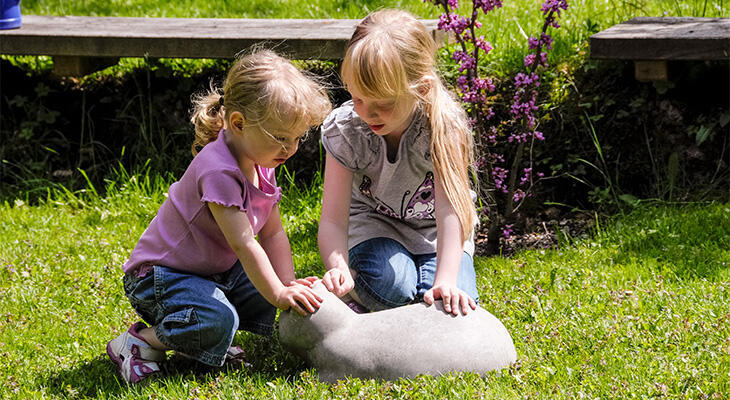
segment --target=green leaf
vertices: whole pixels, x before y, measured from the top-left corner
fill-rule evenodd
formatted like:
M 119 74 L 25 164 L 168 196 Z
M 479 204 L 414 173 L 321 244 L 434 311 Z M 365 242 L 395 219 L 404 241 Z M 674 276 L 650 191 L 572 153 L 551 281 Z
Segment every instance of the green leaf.
M 721 127 L 725 127 L 730 121 L 730 111 L 728 111 L 720 115 L 719 122 L 721 126 Z
M 42 83 L 40 83 L 36 86 L 35 91 L 37 95 L 39 99 L 40 98 L 47 96 L 50 92 L 51 91 L 49 87 Z
M 619 196 L 619 199 L 623 201 L 629 205 L 633 207 L 637 206 L 640 202 L 640 200 L 636 197 L 630 194 L 623 194 Z
M 697 131 L 695 139 L 697 146 L 699 146 L 709 137 L 712 132 L 711 129 L 707 128 L 703 124 Z
M 596 114 L 598 115 L 593 115 L 589 117 L 590 120 L 595 122 L 596 121 L 600 120 L 605 115 L 601 114 Z
M 12 99 L 8 100 L 8 104 L 11 106 L 22 107 L 28 102 L 28 98 L 24 96 L 17 95 L 12 98 Z

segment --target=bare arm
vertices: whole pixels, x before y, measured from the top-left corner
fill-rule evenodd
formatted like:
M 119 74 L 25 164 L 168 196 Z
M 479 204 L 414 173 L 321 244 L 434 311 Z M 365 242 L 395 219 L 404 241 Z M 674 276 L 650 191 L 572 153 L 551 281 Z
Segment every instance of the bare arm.
M 259 241 L 273 267 L 274 270 L 279 279 L 284 285 L 288 285 L 295 280 L 294 266 L 291 251 L 290 243 L 287 235 L 283 228 L 279 211 L 278 205 L 273 207 L 270 215 L 267 221 L 258 234 Z
M 457 286 L 458 275 L 463 251 L 462 234 L 462 226 L 453 208 L 444 191 L 439 178 L 435 177 L 435 214 L 437 226 L 437 267 L 433 287 L 424 294 L 424 301 L 432 305 L 435 299 L 441 298 L 446 311 L 458 315 L 460 307 L 463 314 L 467 314 L 469 307 L 476 309 L 476 302 Z
M 241 262 L 248 277 L 265 299 L 278 308 L 285 309 L 292 307 L 302 314 L 306 313 L 299 304 L 303 305 L 309 312 L 314 312 L 322 299 L 310 289 L 304 285 L 285 286 L 275 271 L 269 258 L 263 248 L 254 237 L 253 230 L 246 214 L 235 207 L 227 207 L 214 203 L 208 203 L 209 209 L 229 244 Z M 290 251 L 288 256 L 291 260 Z
M 323 189 L 322 210 L 318 233 L 318 242 L 321 257 L 327 271 L 323 279 L 325 286 L 337 296 L 341 296 L 349 292 L 355 285 L 349 270 L 347 248 L 349 220 L 349 211 L 351 199 L 352 172 L 341 165 L 328 153 L 326 160 Z

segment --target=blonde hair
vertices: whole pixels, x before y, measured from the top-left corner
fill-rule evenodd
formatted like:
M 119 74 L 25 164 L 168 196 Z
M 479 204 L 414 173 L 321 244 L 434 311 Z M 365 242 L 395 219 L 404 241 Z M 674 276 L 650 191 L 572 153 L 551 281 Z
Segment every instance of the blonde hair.
M 218 137 L 218 133 L 224 127 L 224 121 L 229 113 L 237 111 L 243 115 L 246 125 L 258 125 L 264 132 L 269 133 L 264 127 L 273 127 L 278 130 L 301 131 L 320 125 L 331 110 L 331 104 L 324 88 L 312 75 L 298 69 L 288 60 L 269 50 L 260 50 L 238 59 L 230 69 L 222 89 L 212 87 L 207 93 L 193 96 L 194 107 L 190 121 L 195 125 L 195 139 L 192 146 L 193 155 L 197 154 L 198 150 Z
M 350 40 L 342 66 L 342 78 L 346 85 L 353 86 L 365 96 L 378 99 L 393 98 L 397 100 L 410 97 L 414 98 L 429 120 L 431 129 L 431 152 L 435 173 L 440 179 L 446 195 L 462 226 L 462 241 L 472 234 L 477 217 L 475 205 L 470 193 L 470 169 L 474 164 L 473 138 L 465 111 L 443 84 L 436 71 L 436 43 L 423 24 L 411 14 L 405 11 L 385 9 L 372 13 L 360 22 Z

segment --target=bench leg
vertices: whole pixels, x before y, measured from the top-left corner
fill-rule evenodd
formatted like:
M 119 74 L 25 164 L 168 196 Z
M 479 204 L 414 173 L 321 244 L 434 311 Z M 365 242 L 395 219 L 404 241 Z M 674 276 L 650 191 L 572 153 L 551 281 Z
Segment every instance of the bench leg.
M 86 75 L 117 63 L 119 59 L 115 57 L 89 57 L 67 56 L 52 56 L 54 65 L 53 70 L 56 75 L 61 76 L 73 76 L 77 77 Z
M 655 81 L 668 81 L 668 75 L 667 60 L 656 60 L 648 61 L 634 60 L 635 72 L 635 78 L 639 81 L 644 82 Z

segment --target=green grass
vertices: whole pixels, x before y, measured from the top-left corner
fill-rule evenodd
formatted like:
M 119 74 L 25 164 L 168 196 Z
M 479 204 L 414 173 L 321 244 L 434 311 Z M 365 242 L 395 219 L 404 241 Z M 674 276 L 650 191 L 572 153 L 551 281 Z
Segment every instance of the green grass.
M 469 374 L 388 382 L 349 380 L 331 386 L 317 382 L 315 370 L 306 369 L 301 360 L 283 351 L 277 341 L 240 333 L 235 340 L 247 349 L 254 365 L 249 369 L 207 369 L 175 356 L 163 376 L 145 385 L 131 387 L 121 383 L 105 353 L 105 344 L 137 319 L 122 292 L 120 267 L 165 196 L 169 180 L 144 174 L 129 176 L 122 172 L 101 198 L 92 188 L 82 193 L 56 192 L 36 207 L 19 202 L 0 204 L 0 339 L 0 355 L 5 360 L 0 367 L 0 398 L 195 398 L 341 398 L 414 399 L 595 398 L 728 398 L 730 383 L 730 204 L 643 206 L 628 216 L 601 222 L 589 239 L 565 240 L 562 249 L 524 252 L 510 258 L 478 258 L 476 262 L 482 306 L 500 318 L 513 336 L 518 352 L 518 363 L 507 369 L 481 377 Z M 280 177 L 285 194 L 281 207 L 300 275 L 324 272 L 315 245 L 321 186 L 319 178 L 308 188 L 290 188 L 284 173 Z
M 103 346 L 137 319 L 121 290 L 121 266 L 164 198 L 170 179 L 142 173 L 130 176 L 121 171 L 100 196 L 94 188 L 72 193 L 58 188 L 36 207 L 18 201 L 0 204 L 0 352 L 0 398 L 258 398 L 376 398 L 453 399 L 464 398 L 696 398 L 727 399 L 730 392 L 730 204 L 684 205 L 643 205 L 630 215 L 602 221 L 589 239 L 565 239 L 562 249 L 524 252 L 510 258 L 477 258 L 478 285 L 483 306 L 502 320 L 514 337 L 519 361 L 510 368 L 481 377 L 469 374 L 388 382 L 349 380 L 335 385 L 319 384 L 314 370 L 306 369 L 301 360 L 283 351 L 277 341 L 242 333 L 235 340 L 246 348 L 254 365 L 249 369 L 208 369 L 175 357 L 162 376 L 146 385 L 130 387 L 120 382 Z M 317 1 L 313 0 L 216 2 L 193 1 L 163 2 L 158 0 L 108 1 L 22 0 L 23 14 L 176 17 L 322 18 L 359 18 L 380 7 L 402 7 L 424 18 L 437 18 L 439 10 L 420 1 Z M 634 16 L 727 16 L 729 9 L 725 0 L 575 0 L 561 20 L 552 57 L 557 61 L 585 52 L 588 35 Z M 285 196 L 281 206 L 299 275 L 323 274 L 316 243 L 322 180 L 318 175 L 309 187 L 293 187 L 282 173 Z M 484 34 L 496 47 L 488 57 L 490 73 L 501 75 L 519 67 L 528 36 L 540 27 L 539 1 L 505 1 L 504 7 L 484 20 Z M 48 58 L 12 57 L 34 69 L 49 68 Z M 141 60 L 129 59 L 106 71 L 123 74 L 125 62 L 136 67 Z M 182 62 L 179 67 L 185 71 L 199 64 Z

